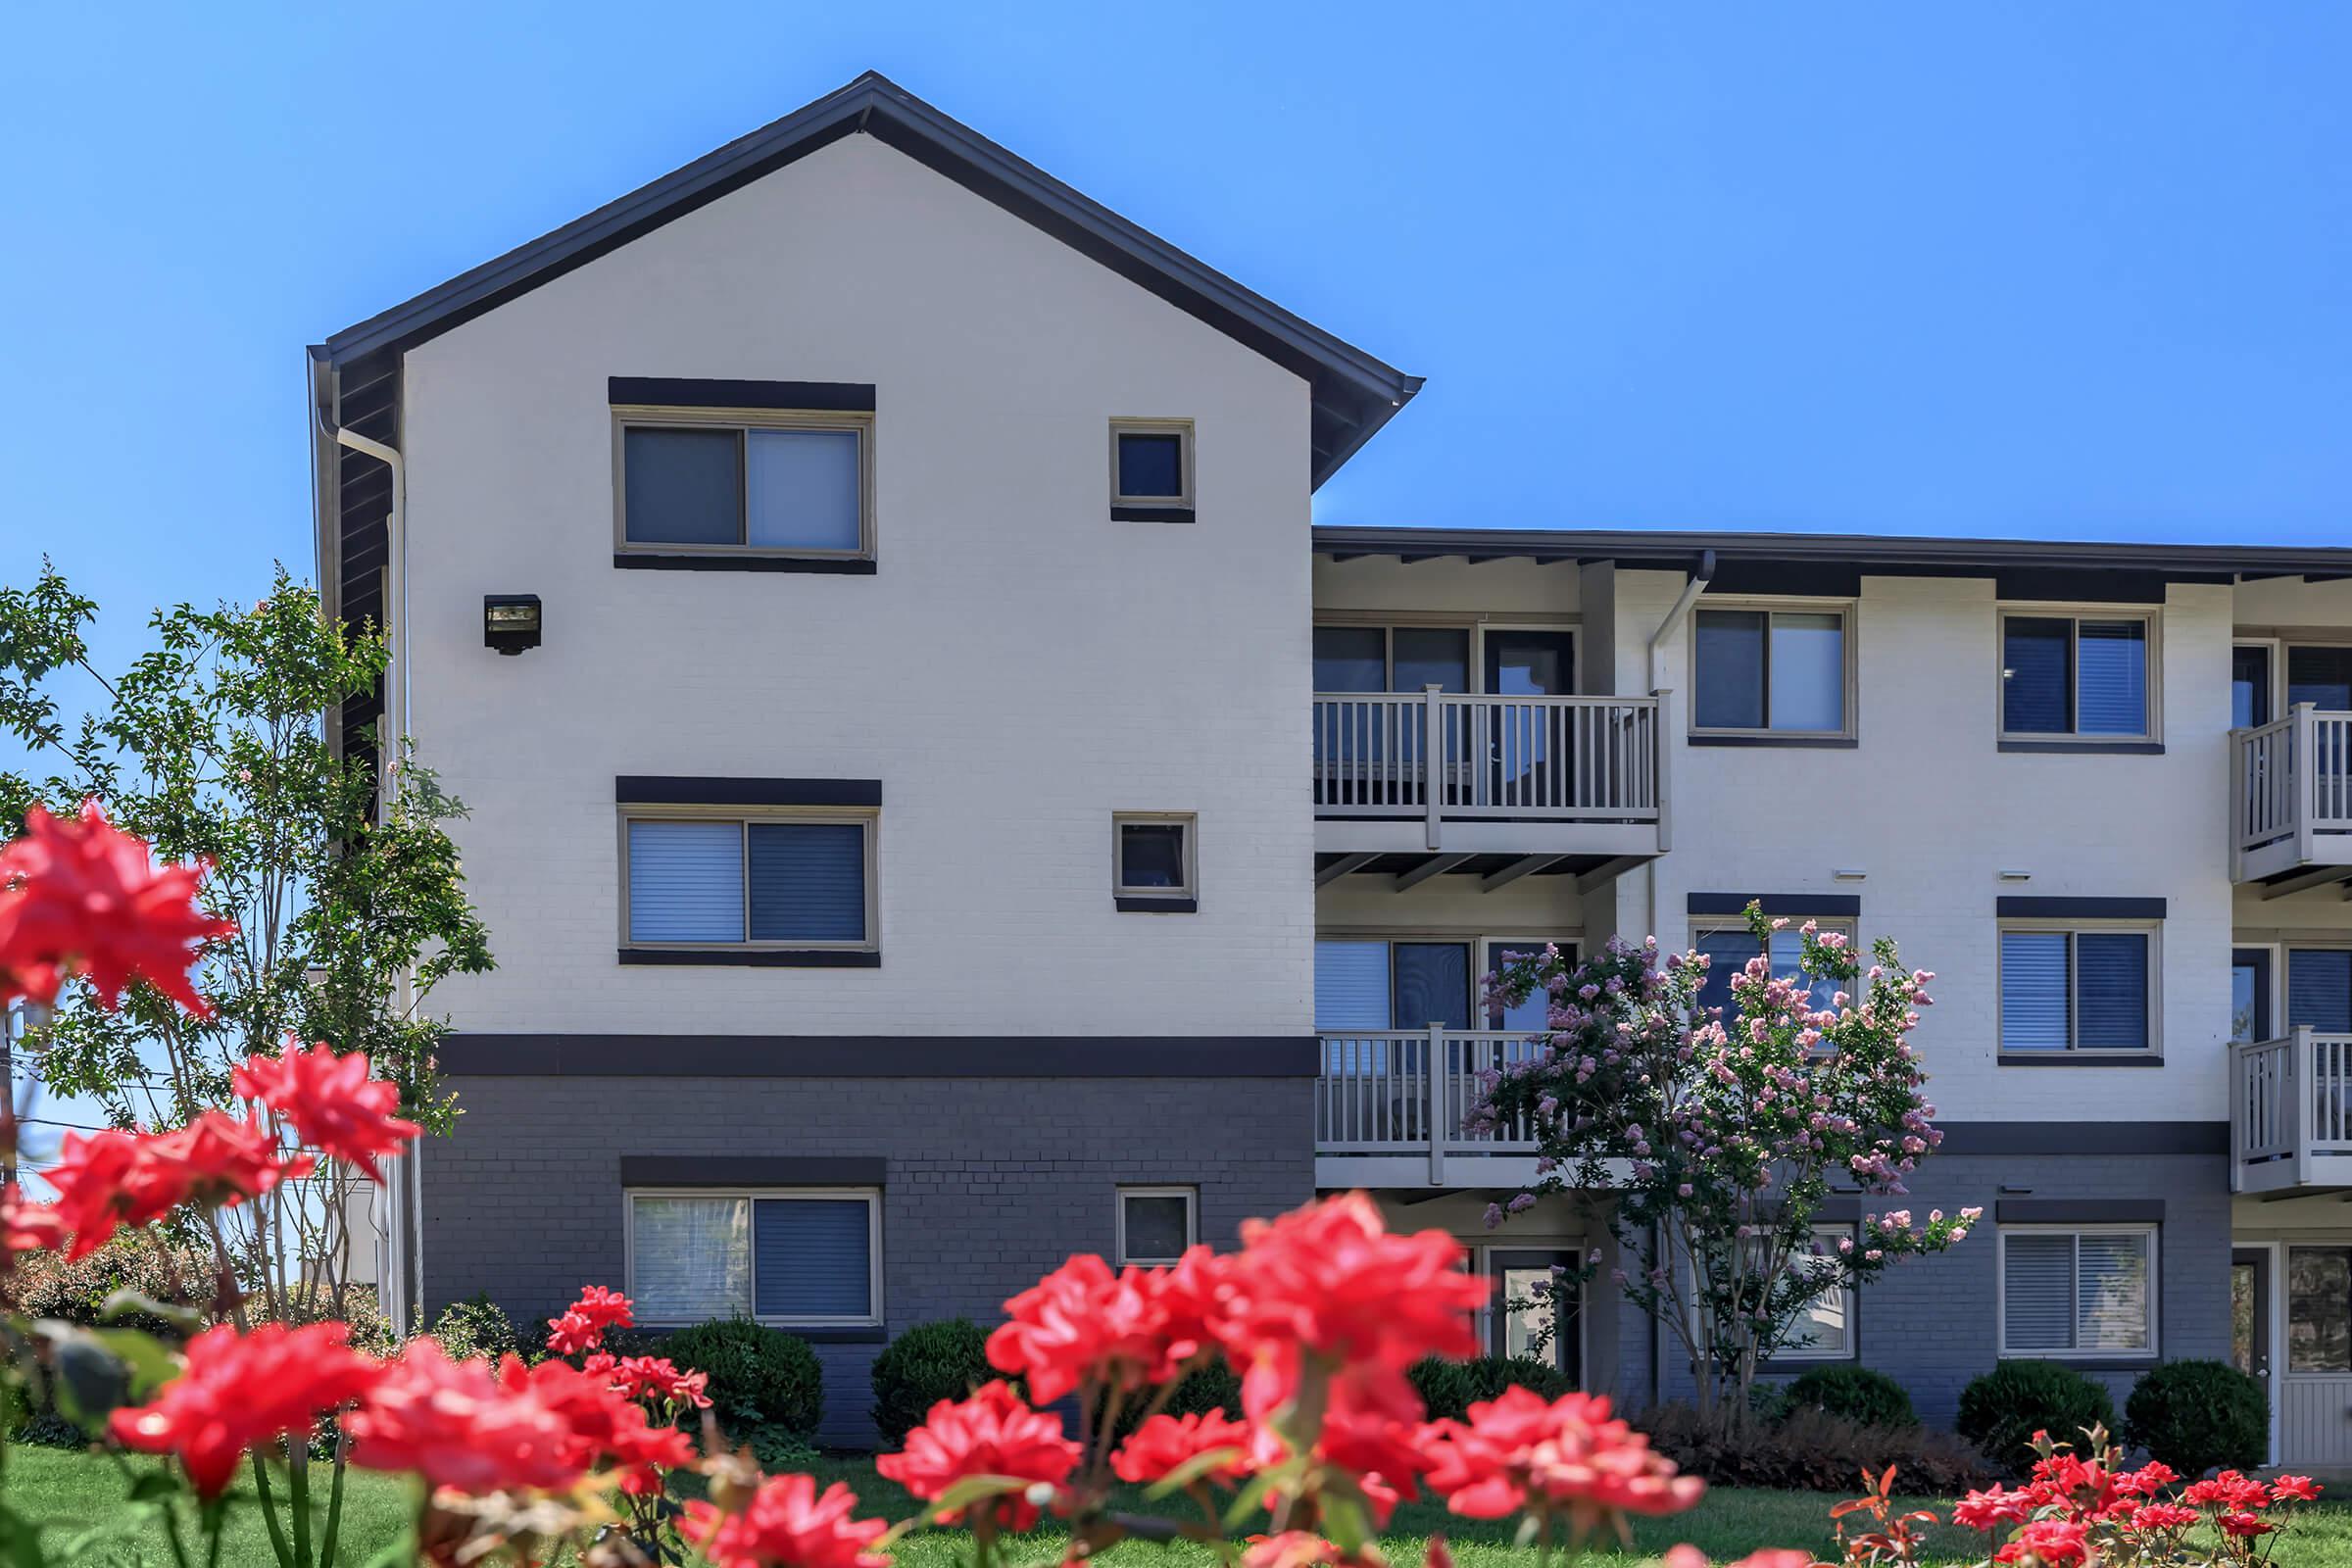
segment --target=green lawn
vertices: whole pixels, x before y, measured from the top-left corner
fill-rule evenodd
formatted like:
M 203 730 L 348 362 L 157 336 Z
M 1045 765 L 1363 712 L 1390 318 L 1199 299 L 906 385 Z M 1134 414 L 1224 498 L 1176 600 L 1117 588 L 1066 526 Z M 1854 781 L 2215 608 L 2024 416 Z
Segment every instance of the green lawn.
M 11 1446 L 6 1452 L 6 1492 L 13 1505 L 52 1527 L 46 1539 L 52 1562 L 169 1566 L 172 1556 L 160 1531 L 131 1535 L 114 1521 L 123 1485 L 111 1459 L 54 1449 Z M 1698 1508 L 1669 1519 L 1641 1521 L 1629 1546 L 1596 1542 L 1591 1553 L 1618 1568 L 1633 1568 L 1630 1559 L 1653 1560 L 1674 1544 L 1689 1541 L 1720 1564 L 1763 1545 L 1805 1547 L 1827 1557 L 1833 1544 L 1826 1509 L 1834 1499 L 1824 1494 L 1726 1489 L 1711 1493 Z M 1383 1545 L 1398 1568 L 1417 1568 L 1428 1535 L 1443 1532 L 1463 1568 L 1532 1568 L 1536 1553 L 1512 1547 L 1504 1527 L 1458 1519 L 1426 1502 L 1400 1507 Z M 413 1501 L 405 1482 L 355 1470 L 347 1494 L 340 1564 L 361 1568 L 395 1536 Z M 2315 1508 L 2276 1556 L 2280 1568 L 2352 1568 L 2352 1503 Z M 903 1491 L 874 1475 L 870 1461 L 840 1458 L 819 1465 L 819 1479 L 848 1481 L 869 1513 L 896 1519 L 913 1506 Z M 224 1568 L 266 1567 L 273 1561 L 248 1488 L 238 1488 L 236 1514 L 220 1557 Z M 958 1556 L 969 1562 L 969 1539 L 956 1532 L 925 1532 L 903 1541 L 894 1553 L 904 1568 L 953 1568 Z M 1104 1555 L 1119 1568 L 1195 1568 L 1211 1560 L 1204 1547 L 1127 1542 Z M 1983 1539 L 1946 1528 L 1931 1534 L 1931 1559 L 1947 1564 L 1979 1559 Z M 1059 1535 L 1041 1530 L 1018 1560 L 1049 1564 L 1058 1561 Z M 77 1557 L 63 1550 L 78 1537 L 94 1534 L 104 1541 Z

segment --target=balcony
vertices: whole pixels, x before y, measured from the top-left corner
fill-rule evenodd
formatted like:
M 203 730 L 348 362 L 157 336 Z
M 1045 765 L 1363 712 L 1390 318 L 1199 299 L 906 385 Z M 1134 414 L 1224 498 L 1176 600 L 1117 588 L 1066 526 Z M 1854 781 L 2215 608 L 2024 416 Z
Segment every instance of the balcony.
M 2352 881 L 2352 712 L 2323 710 L 2300 703 L 2283 718 L 2262 726 L 2232 731 L 2231 812 L 2232 881 L 2263 884 L 2266 899 L 2331 882 Z
M 2232 1192 L 2267 1193 L 2352 1188 L 2352 1035 L 2319 1034 L 2300 1026 L 2285 1038 L 2230 1046 Z
M 1323 1067 L 1316 1089 L 1317 1184 L 1321 1188 L 1387 1187 L 1522 1187 L 1534 1182 L 1535 1138 L 1524 1124 L 1474 1133 L 1464 1126 L 1482 1095 L 1481 1074 L 1539 1053 L 1543 1043 L 1522 1033 L 1433 1029 L 1323 1035 Z
M 1618 870 L 1659 855 L 1667 846 L 1666 787 L 1660 760 L 1661 707 L 1658 697 L 1517 697 L 1446 694 L 1432 686 L 1421 693 L 1319 694 L 1313 702 L 1313 756 L 1318 881 L 1358 870 L 1392 870 L 1414 877 L 1456 868 L 1514 875 L 1538 868 L 1589 871 L 1613 863 Z

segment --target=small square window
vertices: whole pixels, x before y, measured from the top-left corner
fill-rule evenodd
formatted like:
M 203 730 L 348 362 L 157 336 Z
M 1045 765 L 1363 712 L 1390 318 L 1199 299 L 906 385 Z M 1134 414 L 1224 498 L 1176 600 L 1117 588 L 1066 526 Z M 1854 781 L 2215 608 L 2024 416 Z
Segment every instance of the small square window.
M 1125 1265 L 1168 1265 L 1179 1261 L 1185 1251 L 1197 1242 L 1197 1190 L 1190 1187 L 1134 1187 L 1119 1189 L 1116 1248 L 1118 1263 Z
M 1189 512 L 1193 505 L 1192 472 L 1192 427 L 1188 421 L 1114 421 L 1111 427 L 1111 501 L 1114 508 L 1143 509 L 1155 514 L 1164 512 Z
M 1190 910 L 1196 905 L 1196 874 L 1195 819 L 1189 815 L 1139 815 L 1114 816 L 1114 895 L 1122 908 Z

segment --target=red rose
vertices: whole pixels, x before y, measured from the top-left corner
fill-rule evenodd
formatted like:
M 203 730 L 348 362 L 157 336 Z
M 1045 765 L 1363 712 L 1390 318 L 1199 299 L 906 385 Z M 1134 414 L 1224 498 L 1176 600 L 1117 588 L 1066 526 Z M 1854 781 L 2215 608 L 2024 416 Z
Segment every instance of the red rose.
M 70 974 L 84 973 L 105 1006 L 115 1008 L 126 984 L 142 980 L 200 1018 L 212 1012 L 187 977 L 204 944 L 235 934 L 234 924 L 200 912 L 193 902 L 206 865 L 154 867 L 146 842 L 112 827 L 94 800 L 84 803 L 78 817 L 59 818 L 36 805 L 26 814 L 24 835 L 0 850 L 0 1005 L 20 995 L 47 1004 Z
M 2274 1479 L 2271 1485 L 2272 1501 L 2316 1501 L 2322 1489 L 2307 1476 L 2295 1475 L 2282 1475 Z
M 319 1415 L 368 1393 L 381 1374 L 376 1363 L 348 1348 L 348 1327 L 341 1322 L 326 1322 L 294 1328 L 269 1323 L 244 1334 L 227 1325 L 206 1330 L 187 1343 L 183 1372 L 163 1387 L 148 1405 L 115 1410 L 109 1418 L 109 1432 L 125 1446 L 144 1452 L 177 1454 L 197 1492 L 208 1497 L 219 1495 L 230 1482 L 245 1452 L 256 1444 L 288 1436 L 307 1443 Z
M 1995 1562 L 2012 1563 L 2030 1554 L 2045 1565 L 2082 1564 L 2086 1557 L 2085 1527 L 2078 1522 L 2061 1519 L 2045 1519 L 2028 1523 L 2011 1542 L 2001 1547 L 1994 1557 Z
M 54 1204 L 33 1203 L 24 1200 L 20 1189 L 13 1182 L 0 1190 L 0 1246 L 10 1254 L 28 1251 L 61 1250 L 67 1245 L 71 1234 Z
M 1057 1485 L 1065 1481 L 1082 1454 L 1078 1445 L 1064 1438 L 1058 1419 L 1031 1408 L 1002 1379 L 983 1386 L 965 1400 L 935 1402 L 922 1425 L 908 1433 L 902 1452 L 876 1458 L 876 1470 L 922 1499 L 938 1498 L 964 1477 L 993 1476 Z M 1027 1530 L 1039 1518 L 1039 1506 L 1020 1494 L 993 1499 L 996 1522 L 1012 1531 Z M 966 1510 L 950 1508 L 936 1515 L 940 1523 L 957 1523 Z
M 743 1512 L 729 1514 L 703 1500 L 688 1502 L 683 1534 L 700 1546 L 713 1568 L 886 1568 L 890 1558 L 868 1547 L 888 1530 L 884 1520 L 851 1518 L 857 1499 L 846 1485 L 837 1481 L 818 1494 L 812 1477 L 796 1473 L 763 1481 Z
M 291 1042 L 276 1059 L 255 1054 L 232 1072 L 232 1089 L 242 1099 L 263 1102 L 282 1117 L 304 1144 L 357 1167 L 380 1183 L 378 1156 L 394 1154 L 422 1132 L 417 1124 L 394 1116 L 401 1096 L 395 1083 L 370 1077 L 370 1059 L 364 1052 L 338 1055 L 323 1043 L 307 1052 Z
M 1424 1435 L 1431 1488 L 1446 1496 L 1450 1511 L 1476 1518 L 1501 1518 L 1524 1507 L 1540 1512 L 1665 1514 L 1694 1506 L 1704 1489 L 1699 1479 L 1678 1475 L 1673 1463 L 1649 1447 L 1646 1438 L 1612 1416 L 1609 1398 L 1573 1393 L 1549 1403 L 1524 1388 L 1511 1388 L 1495 1400 L 1471 1404 L 1468 1423 L 1435 1422 Z
M 582 1475 L 568 1423 L 530 1388 L 509 1389 L 484 1359 L 451 1361 L 432 1338 L 412 1339 L 344 1425 L 355 1441 L 353 1461 L 368 1468 L 420 1473 L 430 1485 L 475 1494 L 521 1489 L 558 1489 L 571 1485 Z
M 1250 1425 L 1231 1419 L 1221 1410 L 1180 1416 L 1157 1414 L 1143 1422 L 1111 1459 L 1113 1470 L 1121 1479 L 1140 1486 L 1155 1482 L 1198 1456 L 1220 1449 L 1234 1449 L 1231 1458 L 1207 1471 L 1203 1478 L 1230 1487 L 1249 1474 L 1252 1467 L 1249 1453 L 1252 1433 Z
M 2218 1522 L 2223 1533 L 2233 1538 L 2251 1539 L 2270 1533 L 2276 1529 L 2275 1525 L 2249 1512 L 2234 1511 L 2223 1514 Z
M 1158 1374 L 1166 1357 L 1165 1313 L 1151 1278 L 1138 1268 L 1115 1274 L 1099 1255 L 1079 1254 L 1004 1303 L 1008 1320 L 991 1334 L 986 1348 L 990 1362 L 1003 1372 L 1025 1374 L 1033 1397 L 1047 1403 L 1081 1386 L 1101 1379 L 1130 1389 Z

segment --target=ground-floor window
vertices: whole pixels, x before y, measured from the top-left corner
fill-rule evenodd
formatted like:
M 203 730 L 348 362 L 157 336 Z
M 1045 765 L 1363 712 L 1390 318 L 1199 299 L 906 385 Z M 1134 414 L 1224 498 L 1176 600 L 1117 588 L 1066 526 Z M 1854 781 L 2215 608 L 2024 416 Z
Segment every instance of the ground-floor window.
M 2287 1337 L 2287 1368 L 2289 1372 L 2352 1373 L 2352 1246 L 2290 1246 L 2286 1250 Z
M 1787 1343 L 1774 1354 L 1775 1361 L 1849 1359 L 1856 1355 L 1856 1294 L 1842 1279 L 1830 1284 L 1814 1296 L 1792 1324 Z M 1841 1245 L 1851 1247 L 1854 1228 L 1846 1225 L 1814 1226 L 1808 1244 L 1788 1258 L 1786 1266 L 1790 1274 L 1808 1278 L 1831 1274 Z
M 1999 1346 L 2003 1355 L 2121 1356 L 2153 1354 L 2156 1348 L 2155 1226 L 2004 1227 L 1999 1231 Z
M 870 1189 L 799 1189 L 722 1192 L 639 1190 L 627 1194 L 627 1291 L 643 1323 L 669 1326 L 739 1315 L 784 1326 L 873 1325 L 881 1323 L 880 1193 Z
M 1174 1265 L 1198 1239 L 1198 1197 L 1196 1188 L 1171 1186 L 1140 1187 L 1119 1188 L 1115 1237 L 1117 1261 L 1121 1265 Z
M 1488 1250 L 1485 1260 L 1494 1291 L 1488 1335 L 1490 1354 L 1540 1359 L 1563 1371 L 1577 1386 L 1582 1387 L 1583 1292 L 1578 1280 L 1580 1254 L 1572 1250 Z

